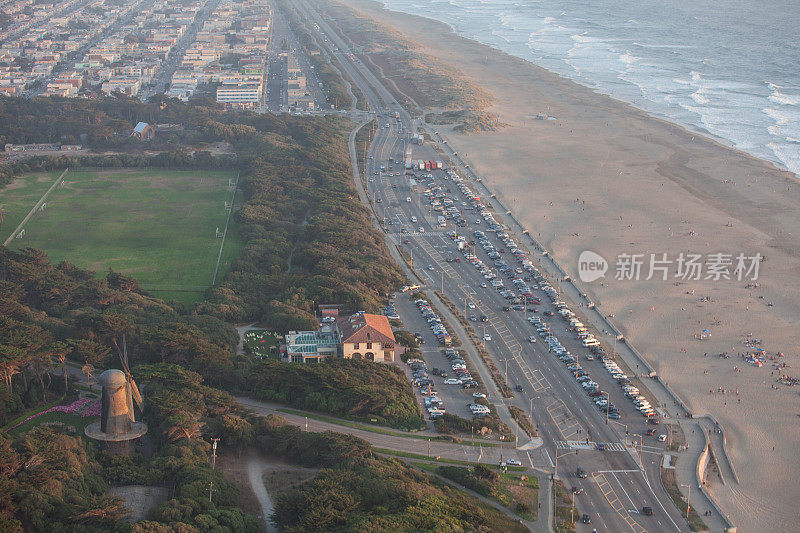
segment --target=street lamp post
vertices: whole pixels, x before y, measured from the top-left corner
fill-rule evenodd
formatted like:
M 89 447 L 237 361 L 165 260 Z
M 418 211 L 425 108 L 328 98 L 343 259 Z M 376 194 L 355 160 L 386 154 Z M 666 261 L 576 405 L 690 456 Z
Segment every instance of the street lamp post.
M 573 492 L 571 499 L 571 521 L 574 525 L 574 508 L 575 496 L 576 496 Z
M 682 487 L 686 487 L 688 490 L 687 502 L 686 515 L 687 522 L 689 522 L 690 505 L 691 489 L 691 485 L 681 484 Z
M 610 396 L 611 396 L 610 392 L 603 391 L 603 392 L 607 397 L 607 403 L 605 407 L 606 419 L 606 425 L 608 425 L 609 421 L 609 414 L 611 402 Z

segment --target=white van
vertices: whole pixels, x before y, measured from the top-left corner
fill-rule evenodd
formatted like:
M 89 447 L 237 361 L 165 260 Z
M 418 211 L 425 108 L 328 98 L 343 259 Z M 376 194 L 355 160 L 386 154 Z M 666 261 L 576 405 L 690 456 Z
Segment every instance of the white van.
M 601 343 L 594 338 L 587 338 L 582 341 L 582 345 L 585 347 L 597 346 Z

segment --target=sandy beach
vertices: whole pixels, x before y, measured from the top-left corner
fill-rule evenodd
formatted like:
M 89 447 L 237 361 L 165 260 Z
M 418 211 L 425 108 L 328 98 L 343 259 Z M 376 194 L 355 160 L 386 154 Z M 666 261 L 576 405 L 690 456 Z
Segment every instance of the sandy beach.
M 494 97 L 491 111 L 508 127 L 492 133 L 465 136 L 440 128 L 454 147 L 575 279 L 579 253 L 589 249 L 603 256 L 611 266 L 603 280 L 580 284 L 649 360 L 696 414 L 710 413 L 726 427 L 729 453 L 742 484 L 710 482 L 709 490 L 742 531 L 759 531 L 768 523 L 773 530 L 793 530 L 799 517 L 800 484 L 794 478 L 800 467 L 796 444 L 800 435 L 800 389 L 775 382 L 780 373 L 799 377 L 796 341 L 800 301 L 800 185 L 794 175 L 701 135 L 664 121 L 516 58 L 453 34 L 446 24 L 389 11 L 372 2 L 348 0 L 347 4 L 387 24 L 421 46 L 421 51 L 447 62 Z M 723 253 L 737 255 L 762 255 L 757 280 L 707 279 L 705 268 L 700 280 L 676 279 L 674 261 L 664 282 L 660 272 L 647 282 L 651 253 L 675 261 L 681 252 L 699 254 Z M 641 280 L 615 280 L 615 266 L 619 254 L 644 254 Z M 763 366 L 758 367 L 737 355 L 763 348 Z M 743 344 L 748 335 L 761 341 L 751 349 Z M 777 371 L 774 362 L 786 363 L 789 367 Z M 551 119 L 536 119 L 543 113 Z

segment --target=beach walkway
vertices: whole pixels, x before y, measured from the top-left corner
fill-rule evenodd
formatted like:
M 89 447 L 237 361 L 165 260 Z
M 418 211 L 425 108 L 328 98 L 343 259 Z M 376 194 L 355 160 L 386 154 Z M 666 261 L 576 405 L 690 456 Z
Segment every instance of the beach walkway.
M 691 507 L 695 509 L 710 531 L 724 531 L 728 526 L 727 522 L 708 495 L 698 481 L 697 472 L 697 466 L 706 448 L 706 438 L 702 424 L 695 420 L 680 420 L 679 423 L 683 432 L 688 449 L 680 452 L 670 452 L 674 459 L 677 455 L 677 460 L 673 459 L 676 481 L 685 498 L 688 492 L 687 487 L 691 485 Z M 681 511 L 685 514 L 685 506 Z M 708 511 L 710 515 L 704 515 Z

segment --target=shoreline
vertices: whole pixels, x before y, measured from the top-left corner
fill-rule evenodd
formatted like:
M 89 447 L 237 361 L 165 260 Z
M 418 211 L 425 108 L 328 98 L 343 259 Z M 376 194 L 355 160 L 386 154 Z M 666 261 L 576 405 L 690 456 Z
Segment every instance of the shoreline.
M 496 54 L 500 54 L 521 62 L 530 67 L 557 78 L 562 83 L 572 84 L 591 93 L 597 97 L 611 100 L 618 105 L 626 107 L 629 111 L 642 114 L 648 118 L 680 129 L 684 132 L 702 136 L 705 140 L 769 166 L 775 171 L 789 173 L 795 180 L 800 180 L 800 176 L 776 162 L 749 153 L 735 146 L 733 141 L 715 134 L 699 125 L 681 123 L 662 113 L 647 110 L 593 87 L 581 83 L 571 78 L 537 64 L 527 59 L 511 54 L 491 45 L 472 39 L 461 34 L 450 24 L 440 20 L 402 11 L 394 10 L 388 7 L 379 0 L 337 0 L 352 7 L 365 6 L 391 14 L 423 22 L 427 25 L 441 26 L 454 37 L 489 49 Z
M 400 11 L 387 6 L 382 0 L 354 0 L 354 3 L 374 3 L 376 7 L 390 13 L 421 19 L 431 24 L 439 24 L 444 26 L 454 35 L 458 37 L 488 48 L 498 53 L 512 57 L 558 77 L 565 82 L 570 82 L 588 90 L 598 96 L 608 98 L 643 113 L 656 120 L 661 120 L 684 129 L 688 132 L 701 135 L 727 148 L 744 154 L 771 165 L 777 170 L 792 173 L 796 178 L 800 178 L 800 174 L 789 169 L 773 151 L 774 161 L 765 157 L 750 153 L 736 146 L 734 141 L 712 132 L 700 124 L 685 123 L 665 113 L 640 107 L 632 102 L 627 101 L 588 83 L 583 83 L 578 79 L 548 68 L 529 59 L 504 50 L 498 46 L 471 38 L 463 32 L 459 32 L 451 23 L 442 20 L 404 11 Z M 645 99 L 646 102 L 656 105 L 653 101 Z
M 770 371 L 774 362 L 800 363 L 794 350 L 800 290 L 796 283 L 800 261 L 800 188 L 795 175 L 773 164 L 604 94 L 517 57 L 455 34 L 442 22 L 386 9 L 382 4 L 369 0 L 344 0 L 344 4 L 390 27 L 418 45 L 417 51 L 441 60 L 493 96 L 488 109 L 508 126 L 496 132 L 462 135 L 445 126 L 435 126 L 521 223 L 574 278 L 580 250 L 595 250 L 608 259 L 621 253 L 737 252 L 760 253 L 766 258 L 757 287 L 734 282 L 688 281 L 615 281 L 613 269 L 603 283 L 581 283 L 581 288 L 607 314 L 616 315 L 614 323 L 694 413 L 707 413 L 725 427 L 729 457 L 742 482 L 735 484 L 708 480 L 706 488 L 742 530 L 757 530 L 768 522 L 777 530 L 790 530 L 800 514 L 791 504 L 800 494 L 791 474 L 800 467 L 793 445 L 800 437 L 797 417 L 800 401 L 792 388 L 774 385 L 776 376 L 793 370 Z M 786 352 L 786 359 L 766 360 L 760 369 L 735 355 L 752 350 L 744 345 L 748 332 L 760 338 L 767 353 Z M 554 121 L 525 118 L 546 112 Z M 700 328 L 712 331 L 712 336 L 698 341 Z M 716 389 L 728 390 L 729 395 L 709 393 Z M 774 445 L 772 455 L 762 453 Z

